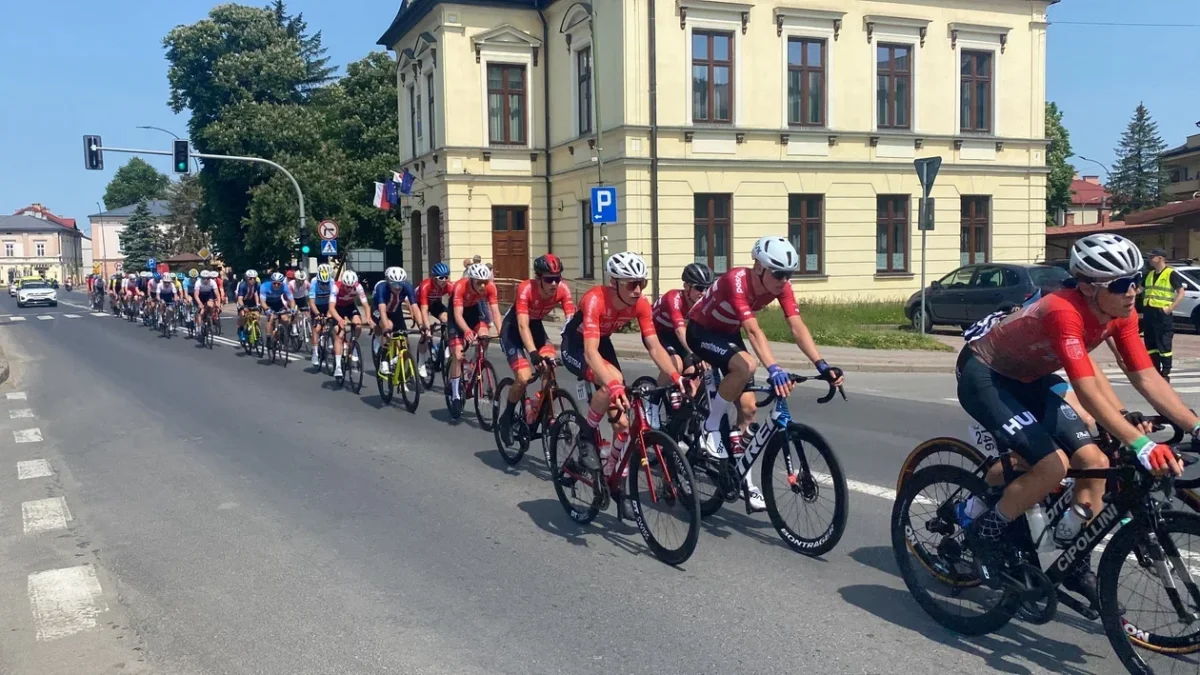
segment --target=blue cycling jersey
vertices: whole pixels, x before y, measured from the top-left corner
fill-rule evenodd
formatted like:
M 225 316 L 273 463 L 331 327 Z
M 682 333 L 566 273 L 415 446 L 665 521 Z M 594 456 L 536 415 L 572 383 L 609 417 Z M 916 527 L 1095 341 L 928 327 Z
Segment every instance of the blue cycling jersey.
M 322 282 L 319 280 L 314 280 L 310 283 L 308 296 L 315 304 L 328 304 L 333 288 L 334 281 Z
M 253 300 L 256 299 L 260 290 L 260 285 L 258 281 L 248 282 L 247 280 L 243 280 L 238 283 L 236 290 L 236 296 L 239 300 L 244 298 Z
M 260 287 L 259 291 L 263 300 L 270 303 L 293 299 L 291 291 L 286 282 L 280 282 L 277 289 L 275 282 L 268 282 Z
M 411 304 L 416 304 L 415 292 L 411 284 L 406 281 L 401 283 L 399 288 L 393 289 L 388 281 L 384 280 L 377 283 L 373 290 L 371 306 L 376 309 L 379 305 L 386 305 L 386 310 L 390 313 L 396 312 L 401 302 L 406 300 Z

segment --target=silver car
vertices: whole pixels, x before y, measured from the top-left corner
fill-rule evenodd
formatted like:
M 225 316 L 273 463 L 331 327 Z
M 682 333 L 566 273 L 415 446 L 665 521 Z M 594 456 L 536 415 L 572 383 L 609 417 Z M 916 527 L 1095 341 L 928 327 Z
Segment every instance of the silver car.
M 56 290 L 44 281 L 27 281 L 22 283 L 17 292 L 17 306 L 23 308 L 30 305 L 41 304 L 56 307 L 58 303 Z

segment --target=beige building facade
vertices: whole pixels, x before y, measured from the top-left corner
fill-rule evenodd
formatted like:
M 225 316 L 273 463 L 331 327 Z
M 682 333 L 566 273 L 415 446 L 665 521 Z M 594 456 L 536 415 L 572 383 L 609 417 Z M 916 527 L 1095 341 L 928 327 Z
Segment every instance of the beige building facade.
M 15 215 L 11 216 L 0 216 L 0 281 L 10 285 L 14 280 L 29 276 L 40 276 L 48 280 L 77 281 L 82 278 L 82 232 L 33 215 Z
M 114 273 L 124 271 L 124 254 L 119 235 L 124 231 L 126 221 L 135 212 L 137 205 L 133 204 L 89 215 L 92 243 L 92 268 L 99 266 L 100 273 L 107 277 Z M 151 200 L 146 203 L 151 215 L 160 220 L 159 228 L 165 232 L 169 226 L 161 221 L 169 216 L 169 203 L 165 200 Z
M 399 160 L 417 179 L 406 205 L 405 261 L 411 274 L 422 277 L 436 260 L 454 261 L 477 254 L 493 261 L 499 278 L 526 278 L 533 258 L 550 249 L 564 260 L 569 278 L 601 278 L 605 251 L 638 250 L 651 266 L 656 293 L 676 286 L 683 266 L 699 260 L 719 271 L 749 263 L 752 241 L 766 234 L 789 235 L 802 257 L 797 293 L 827 298 L 901 298 L 919 287 L 920 235 L 915 226 L 920 191 L 912 160 L 937 155 L 945 159 L 935 186 L 937 228 L 927 234 L 928 273 L 933 279 L 968 261 L 1038 261 L 1044 253 L 1046 153 L 1044 126 L 1046 0 L 996 0 L 983 6 L 970 0 L 805 2 L 696 0 L 627 0 L 604 3 L 408 0 L 379 42 L 398 53 Z M 590 190 L 602 181 L 618 188 L 618 223 L 602 227 L 591 223 Z
M 1188 137 L 1184 144 L 1166 151 L 1162 156 L 1163 167 L 1168 174 L 1168 182 L 1167 186 L 1168 200 L 1173 201 L 1191 200 L 1200 197 L 1200 133 Z

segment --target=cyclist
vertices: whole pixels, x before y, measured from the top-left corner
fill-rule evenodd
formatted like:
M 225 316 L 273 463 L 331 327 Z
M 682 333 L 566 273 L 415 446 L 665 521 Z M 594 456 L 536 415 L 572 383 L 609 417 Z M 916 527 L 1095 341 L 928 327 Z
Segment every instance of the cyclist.
M 406 331 L 406 322 L 401 307 L 402 302 L 414 319 L 414 323 L 420 324 L 420 311 L 416 306 L 415 291 L 409 282 L 407 273 L 403 268 L 392 266 L 385 270 L 384 279 L 376 283 L 373 290 L 371 303 L 374 309 L 372 315 L 376 322 L 372 343 L 373 355 L 379 352 L 378 339 L 393 333 Z M 382 359 L 379 364 L 379 374 L 387 376 L 394 364 Z
M 1156 444 L 1122 414 L 1119 403 L 1098 379 L 1090 351 L 1111 336 L 1130 383 L 1155 409 L 1196 436 L 1200 434 L 1200 422 L 1154 368 L 1139 334 L 1134 304 L 1142 279 L 1143 257 L 1135 245 L 1127 239 L 1113 234 L 1094 234 L 1078 240 L 1072 247 L 1069 265 L 1075 286 L 1052 293 L 981 329 L 964 348 L 958 363 L 958 397 L 963 409 L 987 429 L 999 435 L 1031 469 L 1007 486 L 997 505 L 965 520 L 968 544 L 983 560 L 984 582 L 990 580 L 999 541 L 1011 521 L 1046 497 L 1064 478 L 1068 467 L 1105 469 L 1110 463 L 1061 394 L 1062 379 L 1053 373 L 1063 367 L 1083 408 L 1130 452 L 1147 471 L 1181 473 L 1180 465 L 1170 448 Z M 1105 487 L 1103 479 L 1076 479 L 1072 512 L 1083 526 L 1101 506 Z M 1086 557 L 1079 557 L 1063 584 L 1096 604 L 1095 578 Z
M 310 315 L 312 320 L 312 366 L 319 366 L 319 335 L 324 328 L 323 318 L 328 316 L 329 300 L 334 288 L 331 267 L 327 264 L 320 264 L 318 268 L 316 277 L 309 286 L 308 294 Z
M 634 252 L 621 252 L 610 257 L 605 264 L 611 283 L 592 287 L 582 296 L 577 310 L 562 330 L 561 354 L 564 365 L 575 375 L 597 386 L 591 398 L 586 420 L 592 432 L 581 434 L 579 440 L 579 461 L 591 472 L 602 468 L 608 476 L 614 471 L 630 441 L 629 419 L 625 412 L 629 404 L 625 391 L 623 373 L 609 336 L 636 318 L 646 348 L 652 361 L 678 385 L 682 379 L 655 333 L 650 302 L 642 293 L 648 279 L 645 261 Z M 613 442 L 606 457 L 597 457 L 600 436 L 598 426 L 611 405 L 617 407 L 618 415 L 612 422 Z M 633 521 L 632 505 L 616 493 L 620 517 Z
M 157 289 L 162 275 L 156 271 L 151 273 L 147 273 L 146 287 L 145 289 L 147 298 L 146 305 L 146 313 L 153 317 L 157 306 Z
M 191 268 L 182 282 L 182 299 L 185 306 L 189 311 L 193 306 L 193 291 L 199 276 L 199 271 L 195 268 Z
M 363 319 L 373 328 L 374 326 L 366 294 L 355 272 L 347 269 L 342 274 L 338 283 L 334 284 L 328 309 L 328 315 L 338 323 L 334 343 L 335 369 L 334 378 L 342 377 L 342 352 L 350 339 L 358 339 L 357 331 Z M 346 326 L 347 321 L 352 322 L 352 330 L 348 336 Z M 356 355 L 351 353 L 352 362 L 356 362 Z
M 214 323 L 221 310 L 219 302 L 221 298 L 217 280 L 217 273 L 209 270 L 205 270 L 200 273 L 200 278 L 193 287 L 192 294 L 197 306 L 209 312 Z
M 751 250 L 754 266 L 733 268 L 719 277 L 689 312 L 685 342 L 697 356 L 718 370 L 723 378 L 715 391 L 711 374 L 706 377 L 710 399 L 710 412 L 704 426 L 706 433 L 700 442 L 711 457 L 722 458 L 728 457 L 720 431 L 720 424 L 730 405 L 737 403 L 737 424 L 744 438 L 749 438 L 748 425 L 754 418 L 756 406 L 753 394 L 744 392 L 760 362 L 767 364 L 768 379 L 778 397 L 787 398 L 794 386 L 787 371 L 777 363 L 767 339 L 754 314 L 777 299 L 796 345 L 822 375 L 839 386 L 843 378 L 842 370 L 830 366 L 822 359 L 811 335 L 799 314 L 790 280 L 798 267 L 799 255 L 787 239 L 779 236 L 765 236 L 756 241 Z M 757 512 L 766 509 L 762 494 L 747 473 L 744 483 L 751 509 Z M 743 328 L 755 354 L 748 353 L 741 335 Z M 732 448 L 736 455 L 742 448 Z
M 269 282 L 260 288 L 259 297 L 260 305 L 267 317 L 267 326 L 265 335 L 274 336 L 276 317 L 280 315 L 278 320 L 283 321 L 285 325 L 289 324 L 291 311 L 295 306 L 290 284 L 286 283 L 284 273 L 275 272 L 270 275 Z
M 659 341 L 669 354 L 676 369 L 682 372 L 691 370 L 695 359 L 692 353 L 686 346 L 686 318 L 689 311 L 713 283 L 714 277 L 710 269 L 704 263 L 691 263 L 684 268 L 681 277 L 684 285 L 683 289 L 672 289 L 663 294 L 652 306 L 655 328 Z M 670 381 L 667 372 L 660 371 L 657 384 L 662 387 Z
M 174 278 L 174 273 L 166 273 L 156 286 L 156 301 L 162 305 L 163 319 L 165 323 L 167 310 L 174 306 L 176 300 L 181 294 Z
M 132 305 L 141 293 L 139 286 L 139 277 L 136 273 L 129 272 L 122 283 L 122 296 L 127 305 Z
M 108 282 L 108 293 L 110 297 L 110 302 L 115 308 L 118 299 L 122 297 L 125 277 L 119 273 L 114 273 Z
M 298 314 L 295 318 L 298 319 L 302 315 L 308 313 L 309 297 L 309 284 L 307 280 L 307 273 L 301 269 L 295 271 L 288 284 L 293 300 L 295 309 Z M 293 321 L 292 330 L 292 335 L 299 335 L 298 330 L 297 323 Z
M 477 328 L 481 332 L 489 326 L 495 327 L 493 322 L 483 323 L 481 307 L 489 306 L 491 316 L 499 315 L 497 303 L 497 290 L 492 280 L 492 270 L 481 263 L 473 263 L 466 269 L 466 276 L 455 283 L 451 292 L 453 320 L 449 322 L 448 332 L 451 354 L 450 370 L 451 400 L 450 414 L 455 420 L 460 415 L 463 400 L 460 389 L 464 348 L 469 346 L 475 341 Z
M 418 372 L 421 377 L 428 377 L 428 367 L 426 363 L 429 357 L 430 336 L 432 331 L 432 318 L 436 317 L 443 324 L 447 323 L 448 313 L 442 298 L 450 293 L 453 287 L 449 282 L 450 268 L 444 261 L 433 265 L 430 277 L 421 281 L 416 290 L 417 300 L 420 310 L 420 322 L 422 334 L 418 347 L 418 358 L 420 362 Z M 422 360 L 421 354 L 426 355 Z
M 563 265 L 556 255 L 549 253 L 535 259 L 533 266 L 535 278 L 523 281 L 517 286 L 515 302 L 502 319 L 500 334 L 500 344 L 515 375 L 515 380 L 510 389 L 505 411 L 499 421 L 499 429 L 503 442 L 507 445 L 512 443 L 511 428 L 513 414 L 516 404 L 521 400 L 532 377 L 532 366 L 538 366 L 544 357 L 553 358 L 555 354 L 554 346 L 550 344 L 542 320 L 555 306 L 561 306 L 565 315 L 570 317 L 576 311 L 569 289 L 562 279 Z
M 247 333 L 245 327 L 247 311 L 258 307 L 258 302 L 260 287 L 257 270 L 249 269 L 244 272 L 244 278 L 236 287 L 236 299 L 238 314 L 238 333 L 239 341 L 246 341 Z

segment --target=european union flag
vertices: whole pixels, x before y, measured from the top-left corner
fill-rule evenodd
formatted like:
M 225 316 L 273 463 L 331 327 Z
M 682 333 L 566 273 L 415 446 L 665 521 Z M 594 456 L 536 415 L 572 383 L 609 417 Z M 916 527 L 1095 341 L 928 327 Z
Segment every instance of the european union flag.
M 410 195 L 415 179 L 414 175 L 405 168 L 400 185 L 400 192 L 405 195 Z
M 399 206 L 399 201 L 398 186 L 393 180 L 386 180 L 385 185 L 386 197 L 390 204 L 394 206 Z

